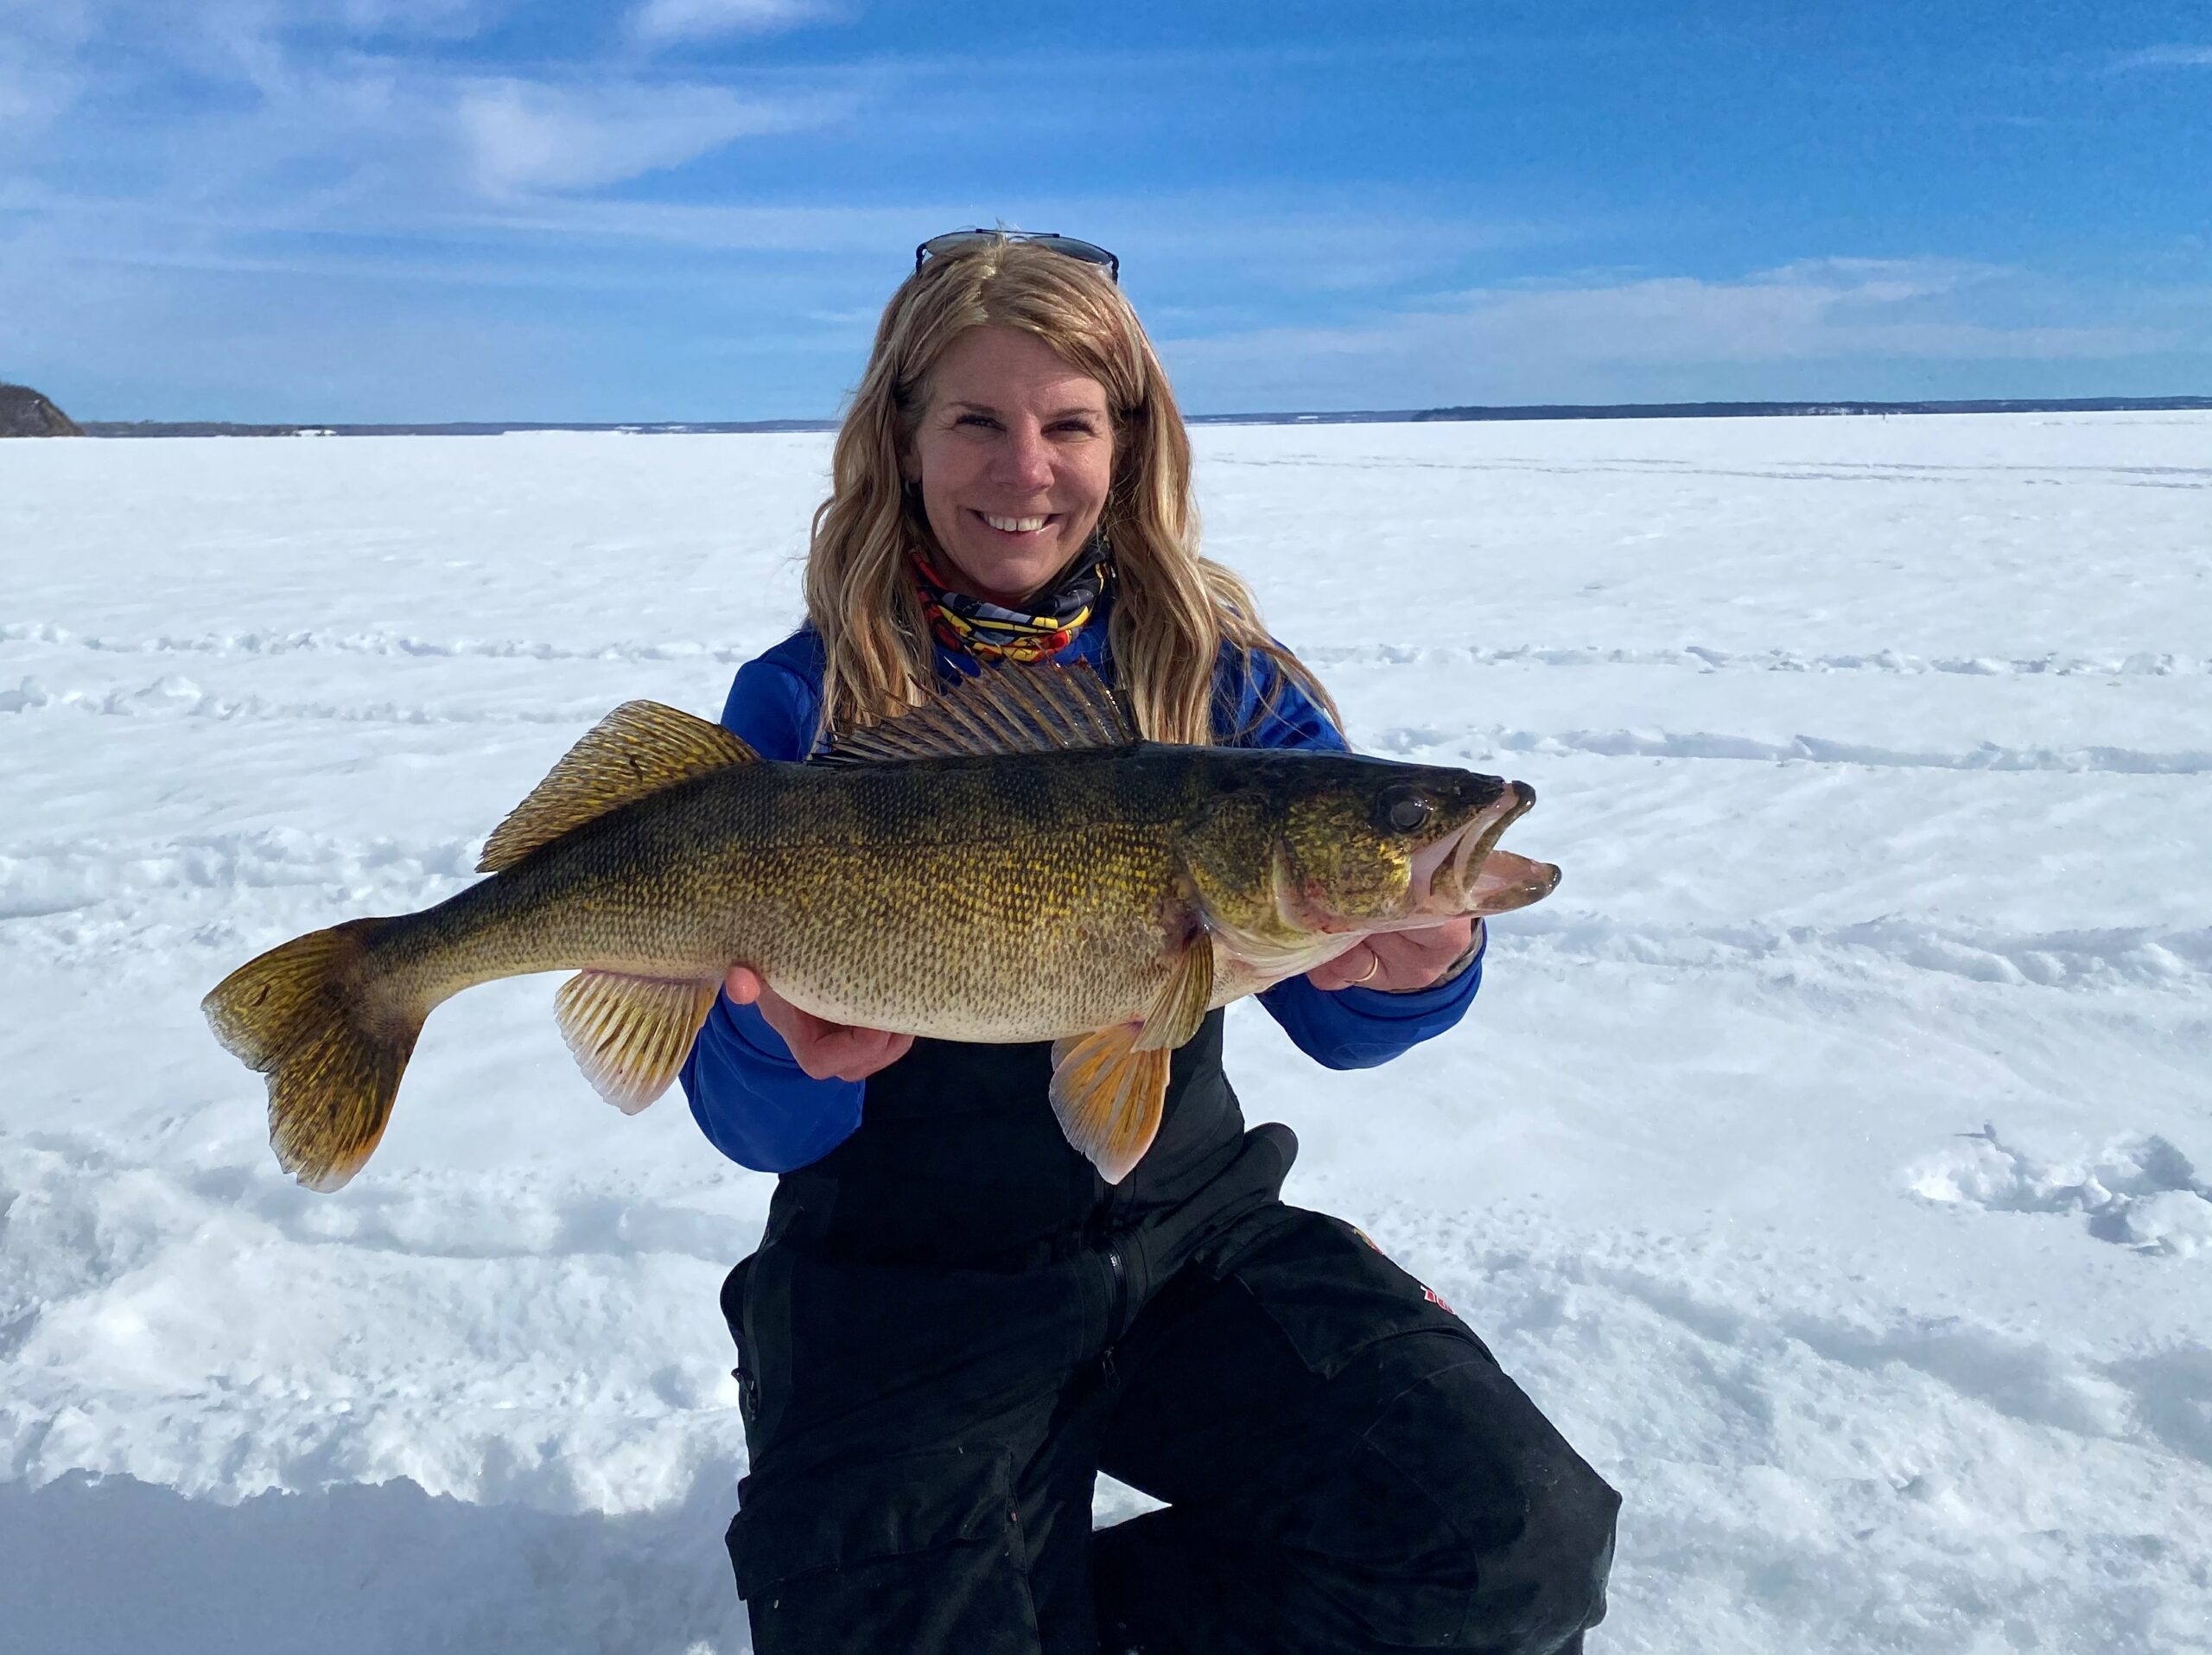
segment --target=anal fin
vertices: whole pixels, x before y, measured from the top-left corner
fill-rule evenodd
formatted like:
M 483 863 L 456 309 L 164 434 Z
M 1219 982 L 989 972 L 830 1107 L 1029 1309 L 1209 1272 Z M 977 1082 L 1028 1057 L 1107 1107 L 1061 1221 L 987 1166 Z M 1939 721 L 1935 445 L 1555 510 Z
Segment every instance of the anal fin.
M 721 985 L 718 980 L 662 979 L 587 970 L 568 981 L 556 996 L 556 1015 L 562 1033 L 582 1070 L 604 1099 L 629 1114 L 639 1112 L 658 1098 L 678 1073 Z

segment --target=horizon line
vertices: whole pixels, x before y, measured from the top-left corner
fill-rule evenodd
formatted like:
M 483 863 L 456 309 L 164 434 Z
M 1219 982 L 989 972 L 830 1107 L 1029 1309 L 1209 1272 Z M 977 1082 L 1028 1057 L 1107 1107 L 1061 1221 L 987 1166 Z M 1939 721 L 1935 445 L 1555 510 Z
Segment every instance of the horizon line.
M 1184 416 L 1188 424 L 1398 423 L 1596 419 L 1753 417 L 2056 412 L 2212 411 L 2212 396 L 2171 395 L 2142 397 L 1885 399 L 1826 398 L 1650 402 L 1467 404 L 1385 410 L 1285 410 Z M 755 420 L 485 420 L 245 422 L 181 419 L 79 420 L 73 423 L 87 436 L 119 438 L 171 436 L 273 436 L 493 435 L 556 431 L 644 435 L 807 434 L 836 430 L 841 418 L 773 418 Z

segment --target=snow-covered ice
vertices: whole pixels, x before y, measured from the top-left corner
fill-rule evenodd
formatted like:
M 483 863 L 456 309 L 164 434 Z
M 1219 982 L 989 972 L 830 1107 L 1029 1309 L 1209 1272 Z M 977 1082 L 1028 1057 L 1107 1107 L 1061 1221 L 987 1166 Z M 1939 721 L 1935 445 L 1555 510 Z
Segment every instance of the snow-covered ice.
M 1275 629 L 1327 676 L 1364 748 L 1507 772 L 1541 794 L 1510 843 L 1567 870 L 1554 900 L 1495 927 L 1489 981 L 1468 1026 L 1381 1072 L 1319 1073 L 1248 1005 L 1232 1012 L 1230 1067 L 1251 1117 L 1291 1122 L 1305 1143 L 1290 1196 L 1353 1218 L 1453 1303 L 1627 1499 L 1604 1652 L 2183 1652 L 2212 1641 L 2212 417 L 2119 415 L 1207 429 L 1198 435 L 1209 548 L 1255 579 Z M 712 714 L 734 667 L 793 623 L 805 520 L 825 482 L 826 437 L 506 437 L 0 444 L 0 1647 L 33 1651 L 743 1650 L 720 1538 L 744 1458 L 715 1289 L 757 1237 L 771 1182 L 718 1159 L 674 1097 L 633 1121 L 603 1107 L 571 1066 L 542 978 L 472 991 L 431 1019 L 380 1153 L 338 1196 L 294 1187 L 266 1150 L 261 1085 L 214 1045 L 196 1003 L 232 964 L 305 928 L 436 900 L 466 882 L 484 834 L 600 713 L 640 695 Z

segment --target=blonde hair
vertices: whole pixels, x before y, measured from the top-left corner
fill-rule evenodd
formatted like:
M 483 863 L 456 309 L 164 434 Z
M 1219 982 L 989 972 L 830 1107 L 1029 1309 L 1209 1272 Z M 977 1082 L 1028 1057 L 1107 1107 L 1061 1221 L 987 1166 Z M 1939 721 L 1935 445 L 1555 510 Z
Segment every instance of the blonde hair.
M 1231 570 L 1198 555 L 1189 438 L 1162 367 L 1128 301 L 1104 270 L 1042 247 L 999 238 L 930 260 L 894 292 L 880 319 L 868 367 L 835 441 L 831 494 L 816 512 L 804 582 L 808 614 L 825 647 L 822 721 L 825 729 L 874 723 L 929 697 L 936 678 L 931 636 L 907 569 L 911 549 L 935 550 L 920 501 L 905 485 L 901 464 L 927 406 L 931 371 L 954 340 L 975 326 L 1007 326 L 1033 334 L 1105 389 L 1114 423 L 1115 473 L 1100 524 L 1112 547 L 1116 589 L 1108 640 L 1121 691 L 1142 734 L 1154 741 L 1203 744 L 1233 738 L 1214 693 L 1215 670 L 1224 643 L 1267 659 L 1336 721 L 1335 705 L 1313 673 L 1265 633 L 1252 592 Z

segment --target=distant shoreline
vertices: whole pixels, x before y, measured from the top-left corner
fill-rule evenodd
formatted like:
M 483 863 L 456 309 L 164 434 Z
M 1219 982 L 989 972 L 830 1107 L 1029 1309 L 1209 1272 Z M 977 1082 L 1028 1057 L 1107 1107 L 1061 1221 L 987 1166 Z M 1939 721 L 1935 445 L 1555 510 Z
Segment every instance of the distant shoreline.
M 1884 402 L 1875 401 L 1728 402 L 1471 406 L 1393 411 L 1309 411 L 1187 416 L 1188 423 L 1208 425 L 1269 425 L 1682 418 L 1731 418 L 1957 414 L 2139 411 L 2212 411 L 2212 396 Z M 836 420 L 785 420 L 734 422 L 449 422 L 416 423 L 253 423 L 181 421 L 79 421 L 83 434 L 92 437 L 257 436 L 494 436 L 549 431 L 647 435 L 821 433 L 837 430 Z

